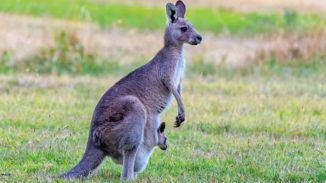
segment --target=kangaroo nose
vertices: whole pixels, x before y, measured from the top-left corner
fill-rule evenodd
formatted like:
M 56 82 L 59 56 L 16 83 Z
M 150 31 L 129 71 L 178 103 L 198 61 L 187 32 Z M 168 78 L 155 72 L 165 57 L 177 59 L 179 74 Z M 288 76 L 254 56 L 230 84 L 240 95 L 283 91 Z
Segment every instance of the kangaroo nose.
M 202 37 L 199 35 L 195 38 L 199 41 L 202 41 Z

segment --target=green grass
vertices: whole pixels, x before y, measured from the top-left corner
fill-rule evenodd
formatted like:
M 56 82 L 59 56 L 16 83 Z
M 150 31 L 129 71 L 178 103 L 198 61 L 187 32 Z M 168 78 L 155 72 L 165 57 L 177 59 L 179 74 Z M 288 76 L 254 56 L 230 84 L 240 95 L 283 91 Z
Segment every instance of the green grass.
M 186 108 L 186 122 L 178 129 L 173 128 L 176 107 L 175 102 L 162 116 L 162 120 L 168 122 L 167 134 L 169 149 L 165 152 L 156 149 L 145 172 L 139 176 L 138 181 L 177 182 L 210 182 L 218 180 L 228 182 L 326 182 L 326 90 L 322 83 L 326 78 L 324 65 L 320 65 L 320 72 L 316 69 L 309 70 L 306 75 L 299 76 L 295 75 L 303 66 L 288 65 L 286 70 L 279 69 L 273 63 L 265 68 L 271 68 L 261 72 L 249 71 L 243 75 L 231 70 L 204 76 L 200 72 L 188 73 L 184 82 L 183 96 Z M 55 176 L 71 168 L 80 158 L 84 150 L 90 121 L 94 107 L 104 91 L 122 76 L 120 75 L 102 75 L 97 77 L 83 76 L 41 76 L 30 74 L 0 75 L 0 173 L 11 176 L 0 175 L 0 181 L 13 182 L 60 181 Z M 91 177 L 85 180 L 94 182 L 117 181 L 121 168 L 107 159 Z
M 106 27 L 116 26 L 114 27 L 128 28 L 132 27 L 140 29 L 162 29 L 165 25 L 165 12 L 163 7 L 145 7 L 141 5 L 130 5 L 106 3 L 95 3 L 94 1 L 78 0 L 67 1 L 63 0 L 49 0 L 45 1 L 37 0 L 19 0 L 15 1 L 9 0 L 3 0 L 0 4 L 0 11 L 5 12 L 26 14 L 36 16 L 49 16 L 55 18 L 60 18 L 76 20 L 83 20 L 95 22 Z M 301 31 L 315 29 L 326 25 L 326 19 L 320 15 L 313 13 L 299 14 L 290 10 L 284 10 L 284 13 L 278 12 L 265 13 L 251 12 L 247 13 L 234 11 L 220 8 L 190 8 L 187 12 L 187 17 L 193 24 L 197 28 L 201 31 L 209 31 L 217 33 L 248 34 L 280 31 L 289 30 Z

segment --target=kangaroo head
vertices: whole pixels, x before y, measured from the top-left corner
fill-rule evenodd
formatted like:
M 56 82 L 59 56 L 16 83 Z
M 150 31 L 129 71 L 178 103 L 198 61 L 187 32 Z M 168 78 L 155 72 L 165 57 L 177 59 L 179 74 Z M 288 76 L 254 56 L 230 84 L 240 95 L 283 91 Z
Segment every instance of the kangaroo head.
M 167 145 L 166 143 L 167 139 L 164 132 L 165 128 L 165 122 L 162 122 L 157 130 L 158 134 L 158 145 L 161 150 L 165 150 L 167 149 Z
M 192 45 L 196 45 L 200 43 L 202 40 L 202 38 L 192 26 L 190 22 L 187 21 L 184 17 L 186 10 L 185 4 L 182 1 L 178 0 L 175 5 L 171 3 L 166 4 L 166 13 L 168 21 L 167 24 L 165 32 L 165 44 L 168 44 L 181 45 L 184 43 L 188 43 Z

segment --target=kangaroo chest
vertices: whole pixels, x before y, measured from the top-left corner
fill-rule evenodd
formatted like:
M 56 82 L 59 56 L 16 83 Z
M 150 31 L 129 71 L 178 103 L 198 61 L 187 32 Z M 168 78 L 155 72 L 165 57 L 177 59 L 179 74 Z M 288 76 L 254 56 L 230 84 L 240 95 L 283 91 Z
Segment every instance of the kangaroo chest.
M 174 71 L 173 78 L 174 86 L 177 88 L 180 83 L 184 73 L 185 67 L 185 60 L 183 54 L 182 54 L 180 58 L 177 60 Z

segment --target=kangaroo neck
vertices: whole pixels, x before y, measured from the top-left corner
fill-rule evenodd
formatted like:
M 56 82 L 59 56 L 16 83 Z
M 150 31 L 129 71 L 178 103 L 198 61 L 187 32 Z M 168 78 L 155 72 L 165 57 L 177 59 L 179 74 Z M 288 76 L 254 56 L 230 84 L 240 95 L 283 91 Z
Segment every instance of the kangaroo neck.
M 183 54 L 183 47 L 184 43 L 180 41 L 179 41 L 173 37 L 173 31 L 170 26 L 167 26 L 164 33 L 164 45 L 163 50 L 165 50 L 164 54 L 165 53 L 168 53 L 173 55 L 176 56 L 182 56 Z
M 175 43 L 177 44 L 164 44 L 164 48 L 169 49 L 173 49 L 180 52 L 180 54 L 183 50 L 183 44 Z
M 167 53 L 170 55 L 168 56 L 173 56 L 175 58 L 179 58 L 183 57 L 184 53 L 183 55 L 183 44 L 166 44 L 166 46 L 165 44 L 163 48 L 164 52 L 162 53 Z

